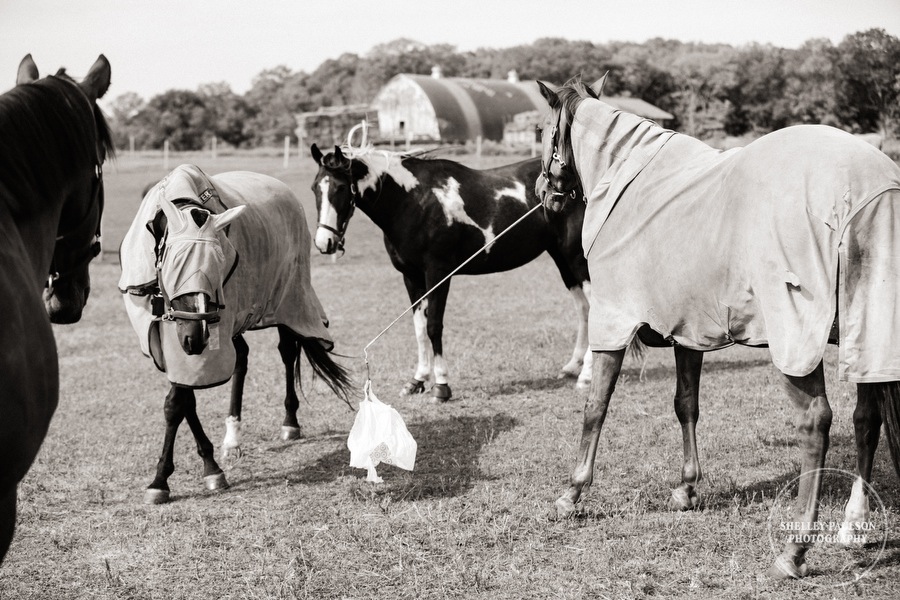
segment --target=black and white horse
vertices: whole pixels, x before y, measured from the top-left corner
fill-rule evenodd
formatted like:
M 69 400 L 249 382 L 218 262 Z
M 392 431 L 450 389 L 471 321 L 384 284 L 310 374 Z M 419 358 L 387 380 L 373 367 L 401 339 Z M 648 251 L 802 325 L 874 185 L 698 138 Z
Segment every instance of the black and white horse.
M 315 243 L 321 253 L 332 254 L 342 249 L 349 220 L 357 206 L 384 231 L 385 246 L 395 268 L 402 273 L 410 301 L 414 303 L 473 254 L 540 202 L 533 192 L 533 183 L 541 170 L 538 158 L 488 170 L 475 170 L 454 161 L 373 150 L 343 152 L 340 147 L 325 155 L 314 143 L 310 151 L 320 167 L 312 186 L 316 199 L 318 222 Z M 587 332 L 589 276 L 580 241 L 584 210 L 581 202 L 570 202 L 559 215 L 538 211 L 527 218 L 460 270 L 459 274 L 476 275 L 506 271 L 528 263 L 546 251 L 550 254 L 575 302 L 577 329 L 574 351 L 560 374 L 590 381 L 590 365 L 583 364 L 587 348 Z M 443 318 L 449 289 L 449 279 L 413 310 L 413 317 L 418 347 L 418 362 L 413 378 L 400 390 L 403 395 L 425 392 L 425 383 L 433 376 L 432 396 L 439 402 L 451 398 L 448 369 L 442 345 Z

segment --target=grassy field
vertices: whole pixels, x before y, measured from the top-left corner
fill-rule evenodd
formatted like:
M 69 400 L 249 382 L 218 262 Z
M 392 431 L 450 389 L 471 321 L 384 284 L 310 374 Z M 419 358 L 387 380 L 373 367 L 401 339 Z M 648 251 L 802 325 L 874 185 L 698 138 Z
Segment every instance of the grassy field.
M 886 549 L 865 579 L 839 588 L 876 549 L 844 550 L 818 546 L 810 552 L 811 577 L 803 582 L 774 583 L 761 575 L 773 560 L 767 523 L 779 490 L 797 476 L 799 460 L 790 408 L 765 350 L 734 348 L 707 355 L 703 378 L 699 443 L 704 474 L 701 511 L 682 513 L 668 510 L 669 491 L 680 481 L 681 436 L 672 408 L 674 369 L 671 351 L 651 350 L 644 365 L 628 359 L 599 446 L 597 473 L 581 518 L 560 522 L 547 519 L 573 465 L 585 397 L 555 375 L 571 351 L 574 318 L 570 298 L 547 256 L 513 273 L 454 279 L 445 324 L 445 343 L 456 400 L 441 407 L 395 394 L 416 366 L 411 318 L 404 319 L 372 348 L 374 392 L 401 412 L 420 447 L 415 472 L 381 468 L 382 485 L 366 484 L 364 471 L 350 468 L 346 439 L 355 415 L 305 372 L 306 401 L 300 405 L 305 439 L 288 444 L 278 440 L 284 390 L 276 336 L 270 330 L 247 335 L 251 350 L 244 409 L 244 457 L 226 464 L 231 490 L 214 494 L 203 489 L 201 464 L 186 426 L 179 433 L 171 504 L 147 507 L 141 501 L 161 450 L 166 379 L 140 353 L 116 288 L 119 271 L 114 252 L 138 205 L 141 188 L 165 174 L 159 156 L 124 156 L 106 169 L 105 254 L 92 268 L 94 287 L 82 323 L 56 329 L 61 367 L 61 402 L 38 460 L 21 486 L 18 534 L 0 571 L 0 599 L 557 598 L 695 598 L 900 597 L 900 488 L 883 445 L 876 456 L 875 486 L 885 503 L 889 531 Z M 350 225 L 346 255 L 337 261 L 315 254 L 312 280 L 329 314 L 339 353 L 358 358 L 364 345 L 408 305 L 401 279 L 389 264 L 378 229 L 360 212 Z M 199 153 L 170 163 L 194 162 L 211 174 L 241 168 L 269 173 L 291 184 L 306 205 L 311 226 L 315 216 L 311 193 L 314 163 L 305 155 L 284 169 L 280 155 L 225 156 L 213 161 Z M 855 390 L 836 381 L 834 349 L 825 357 L 834 419 L 828 466 L 853 471 L 855 461 L 852 421 Z M 224 432 L 228 386 L 197 392 L 200 414 L 209 435 L 218 444 Z M 826 478 L 824 511 L 839 512 L 849 493 L 848 479 Z M 361 385 L 365 375 L 361 358 L 343 359 Z M 484 158 L 483 167 L 504 160 Z

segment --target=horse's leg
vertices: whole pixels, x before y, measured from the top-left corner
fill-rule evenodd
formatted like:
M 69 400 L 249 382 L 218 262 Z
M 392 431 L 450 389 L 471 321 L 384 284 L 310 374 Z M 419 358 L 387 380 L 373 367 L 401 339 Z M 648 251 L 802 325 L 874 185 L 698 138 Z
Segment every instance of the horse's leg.
M 428 300 L 426 299 L 413 308 L 413 317 L 418 353 L 418 361 L 414 376 L 401 390 L 400 395 L 409 395 L 423 393 L 425 389 L 425 382 L 432 376 L 432 350 L 428 339 L 426 315 L 428 307 Z M 415 302 L 425 294 L 424 284 L 404 273 L 404 280 L 411 303 Z
M 432 291 L 426 313 L 426 331 L 431 342 L 434 358 L 434 372 L 435 382 L 432 392 L 432 401 L 437 402 L 445 402 L 451 399 L 452 393 L 448 382 L 449 370 L 443 353 L 442 342 L 443 320 L 450 284 L 449 280 Z M 442 274 L 435 274 L 426 279 L 426 283 L 430 288 L 445 276 Z
M 284 400 L 285 414 L 281 430 L 281 439 L 284 441 L 297 440 L 301 438 L 301 429 L 297 417 L 297 412 L 299 408 L 299 400 L 295 387 L 295 364 L 300 352 L 298 341 L 295 334 L 287 327 L 279 325 L 278 329 L 279 339 L 278 348 L 285 370 L 286 395 Z
M 611 398 L 620 372 L 625 353 L 625 349 L 611 352 L 597 352 L 595 358 L 596 365 L 589 394 L 585 403 L 583 427 L 576 465 L 571 477 L 569 489 L 556 501 L 557 516 L 562 517 L 570 516 L 575 510 L 576 504 L 582 495 L 592 483 L 595 457 L 600 434 Z
M 676 368 L 676 390 L 674 406 L 682 431 L 684 459 L 682 470 L 682 483 L 672 491 L 672 498 L 676 508 L 686 510 L 697 508 L 700 499 L 695 489 L 702 477 L 697 446 L 695 430 L 699 415 L 699 386 L 703 360 L 703 353 L 677 346 L 675 350 Z
M 235 366 L 232 381 L 229 414 L 225 421 L 226 431 L 222 444 L 222 456 L 223 460 L 230 457 L 239 458 L 241 454 L 241 443 L 240 438 L 242 403 L 243 392 L 248 366 L 249 347 L 242 335 L 237 335 L 232 340 L 236 354 Z
M 549 247 L 548 252 L 556 265 L 565 285 L 572 295 L 575 307 L 576 321 L 576 340 L 572 355 L 568 362 L 561 369 L 559 377 L 578 377 L 582 370 L 584 358 L 588 348 L 588 327 L 590 282 L 577 277 L 564 251 L 556 247 Z M 582 251 L 578 243 L 578 253 Z M 590 381 L 589 376 L 586 382 Z
M 165 400 L 164 407 L 164 414 L 166 427 L 162 452 L 158 462 L 156 475 L 154 479 L 145 491 L 144 502 L 150 504 L 160 504 L 169 501 L 170 492 L 167 482 L 168 477 L 174 472 L 174 461 L 173 457 L 175 440 L 178 428 L 185 417 L 185 399 L 189 396 L 193 399 L 193 391 L 189 389 L 180 387 L 172 384 Z
M 229 487 L 224 474 L 215 460 L 213 444 L 205 434 L 196 411 L 196 400 L 193 390 L 189 390 L 190 395 L 185 397 L 184 404 L 185 418 L 195 439 L 198 454 L 204 462 L 204 478 L 207 489 L 212 490 L 224 489 Z
M 576 336 L 575 345 L 571 356 L 569 360 L 561 369 L 559 377 L 577 377 L 582 369 L 584 356 L 587 350 L 587 329 L 589 305 L 588 300 L 580 284 L 569 289 L 574 301 L 576 316 Z
M 17 485 L 13 485 L 3 492 L 0 492 L 0 563 L 1 565 L 6 553 L 12 541 L 14 533 L 16 521 Z
M 791 532 L 797 536 L 811 535 L 818 516 L 818 506 L 821 490 L 822 472 L 829 443 L 829 433 L 832 420 L 832 412 L 826 397 L 824 371 L 821 361 L 813 372 L 803 377 L 786 376 L 788 395 L 798 410 L 796 424 L 801 437 L 801 471 L 793 520 L 799 524 L 799 530 Z M 783 550 L 769 570 L 769 575 L 775 579 L 804 577 L 808 571 L 805 556 L 812 543 L 789 539 Z
M 873 395 L 871 386 L 864 384 L 857 384 L 857 404 L 853 415 L 857 453 L 857 468 L 858 476 L 852 488 L 851 495 L 846 507 L 844 521 L 838 535 L 839 542 L 845 545 L 856 545 L 864 542 L 864 537 L 860 537 L 864 531 L 862 524 L 868 521 L 870 514 L 868 491 L 868 486 L 871 482 L 872 471 L 875 452 L 879 441 L 882 419 L 879 409 L 877 397 Z
M 584 308 L 583 318 L 584 336 L 585 336 L 584 343 L 585 350 L 581 369 L 576 382 L 576 389 L 589 390 L 593 377 L 593 361 L 594 355 L 587 346 L 588 325 L 591 294 L 591 281 L 584 281 L 581 286 L 587 302 Z M 579 337 L 581 334 L 581 330 L 579 330 Z

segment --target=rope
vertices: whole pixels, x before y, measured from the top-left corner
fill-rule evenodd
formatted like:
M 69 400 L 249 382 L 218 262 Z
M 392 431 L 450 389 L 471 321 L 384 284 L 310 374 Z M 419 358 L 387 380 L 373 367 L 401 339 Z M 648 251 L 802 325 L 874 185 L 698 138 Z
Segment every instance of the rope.
M 363 351 L 367 374 L 367 380 L 371 380 L 368 352 L 369 347 L 371 346 L 411 310 L 454 275 L 461 269 L 498 240 L 510 230 L 538 209 L 542 207 L 542 203 L 539 202 L 523 215 L 500 233 L 457 267 L 450 273 L 425 293 L 405 310 L 377 335 L 364 347 Z

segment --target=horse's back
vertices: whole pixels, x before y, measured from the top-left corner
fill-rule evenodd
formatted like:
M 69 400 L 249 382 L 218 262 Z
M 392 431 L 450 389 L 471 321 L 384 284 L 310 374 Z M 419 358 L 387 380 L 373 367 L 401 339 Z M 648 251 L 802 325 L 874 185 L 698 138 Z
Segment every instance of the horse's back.
M 848 231 L 857 232 L 852 220 L 869 204 L 890 198 L 889 190 L 900 190 L 900 169 L 879 151 L 843 132 L 823 126 L 797 126 L 772 133 L 741 149 L 719 153 L 686 136 L 674 135 L 622 195 L 597 236 L 589 257 L 593 276 L 609 284 L 592 309 L 592 345 L 596 350 L 622 346 L 643 322 L 686 347 L 712 349 L 736 342 L 754 345 L 768 344 L 775 364 L 788 375 L 806 375 L 821 360 L 835 314 L 839 258 Z M 895 251 L 900 241 L 887 233 L 877 243 Z M 894 223 L 885 230 L 900 232 L 900 224 Z M 843 263 L 840 277 L 848 276 Z
M 311 237 L 304 210 L 299 200 L 287 185 L 278 179 L 256 172 L 236 171 L 216 175 L 210 178 L 225 206 L 247 206 L 240 217 L 231 224 L 228 236 L 239 256 L 237 265 L 224 290 L 230 296 L 235 315 L 236 334 L 245 328 L 263 328 L 278 324 L 285 325 L 301 336 L 318 338 L 330 342 L 331 338 L 323 324 L 328 319 L 312 286 L 310 269 Z

